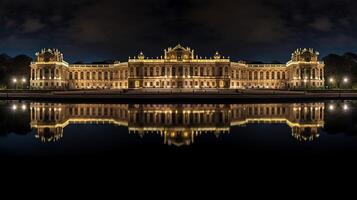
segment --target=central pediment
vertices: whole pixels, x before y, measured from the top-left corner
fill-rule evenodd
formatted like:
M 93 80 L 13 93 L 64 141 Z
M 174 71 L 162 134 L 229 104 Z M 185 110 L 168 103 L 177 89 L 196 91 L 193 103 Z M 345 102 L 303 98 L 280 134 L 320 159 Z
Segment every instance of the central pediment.
M 172 48 L 171 47 L 166 50 L 165 48 L 165 59 L 174 60 L 189 60 L 194 59 L 194 50 L 192 50 L 188 47 L 182 47 L 179 43 L 176 47 Z

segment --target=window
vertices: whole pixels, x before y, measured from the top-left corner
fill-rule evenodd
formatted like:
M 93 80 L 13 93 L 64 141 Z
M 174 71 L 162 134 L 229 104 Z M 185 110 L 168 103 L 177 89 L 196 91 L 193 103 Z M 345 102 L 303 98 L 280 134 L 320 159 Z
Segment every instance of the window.
M 137 77 L 140 76 L 140 68 L 138 67 L 136 67 L 136 75 Z
M 108 78 L 108 72 L 104 72 L 104 80 L 107 80 Z
M 179 72 L 178 73 L 179 76 L 183 76 L 183 66 L 179 66 L 178 69 Z
M 150 76 L 154 76 L 154 71 L 153 67 L 150 67 Z
M 134 67 L 131 67 L 130 70 L 130 75 L 133 76 L 134 76 Z
M 166 76 L 166 74 L 165 67 L 161 67 L 161 76 Z
M 172 67 L 172 76 L 176 76 L 176 67 Z

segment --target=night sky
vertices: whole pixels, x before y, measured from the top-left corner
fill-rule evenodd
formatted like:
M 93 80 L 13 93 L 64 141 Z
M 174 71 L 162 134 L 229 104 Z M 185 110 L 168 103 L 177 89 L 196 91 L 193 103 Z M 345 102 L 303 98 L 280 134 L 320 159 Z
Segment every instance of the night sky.
M 240 0 L 165 0 L 63 0 L 0 0 L 0 53 L 6 53 L 10 55 L 25 54 L 33 57 L 35 52 L 43 48 L 58 48 L 63 52 L 66 60 L 70 62 L 82 61 L 86 62 L 99 61 L 110 59 L 125 61 L 131 56 L 135 56 L 142 50 L 146 56 L 155 57 L 163 54 L 163 49 L 180 43 L 184 46 L 191 46 L 200 56 L 212 56 L 217 49 L 225 56 L 230 56 L 234 62 L 241 59 L 248 60 L 258 60 L 268 62 L 275 60 L 285 62 L 290 59 L 291 52 L 296 48 L 305 47 L 311 47 L 317 49 L 323 56 L 332 53 L 357 52 L 357 1 L 347 0 Z

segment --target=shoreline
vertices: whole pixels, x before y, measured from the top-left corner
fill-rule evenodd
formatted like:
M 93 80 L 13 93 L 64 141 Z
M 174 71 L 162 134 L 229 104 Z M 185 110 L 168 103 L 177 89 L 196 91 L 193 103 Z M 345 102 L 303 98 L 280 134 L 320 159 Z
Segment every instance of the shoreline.
M 197 91 L 191 92 L 179 91 L 132 91 L 128 92 L 103 90 L 104 91 L 20 91 L 0 92 L 0 100 L 22 100 L 45 101 L 96 101 L 141 102 L 189 102 L 212 102 L 246 102 L 255 101 L 259 102 L 272 101 L 290 101 L 305 101 L 328 100 L 350 100 L 357 99 L 357 92 L 317 91 L 277 91 L 273 90 L 265 91 L 254 90 L 244 91 L 229 90 L 225 91 Z

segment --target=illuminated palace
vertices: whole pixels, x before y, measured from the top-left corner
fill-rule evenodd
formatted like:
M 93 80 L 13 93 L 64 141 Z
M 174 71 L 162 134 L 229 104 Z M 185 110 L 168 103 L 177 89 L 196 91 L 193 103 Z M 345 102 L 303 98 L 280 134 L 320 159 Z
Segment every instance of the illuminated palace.
M 285 89 L 292 88 L 315 88 L 324 87 L 324 63 L 318 60 L 319 53 L 311 49 L 299 49 L 292 53 L 291 60 L 284 64 L 248 64 L 242 61 L 236 62 L 231 62 L 230 58 L 221 56 L 217 51 L 212 58 L 205 58 L 195 55 L 194 50 L 177 45 L 177 47 L 165 49 L 163 56 L 155 58 L 148 58 L 142 53 L 133 58 L 129 58 L 128 62 L 116 62 L 112 64 L 69 64 L 64 61 L 63 55 L 60 51 L 56 50 L 45 49 L 37 53 L 35 62 L 31 63 L 31 72 L 30 85 L 32 89 L 125 89 L 158 88 L 203 89 L 235 89 L 258 88 Z
M 134 104 L 130 105 L 126 104 L 82 104 L 30 103 L 31 127 L 37 129 L 37 136 L 42 142 L 47 142 L 60 140 L 63 136 L 64 128 L 70 124 L 108 124 L 120 126 L 128 128 L 129 133 L 143 136 L 147 134 L 159 134 L 164 140 L 165 144 L 178 146 L 194 144 L 195 138 L 203 134 L 213 134 L 217 136 L 224 134 L 229 134 L 232 127 L 256 123 L 285 124 L 291 128 L 292 136 L 300 141 L 311 141 L 319 137 L 319 129 L 324 127 L 324 111 L 325 107 L 324 103 L 271 104 L 193 104 Z

